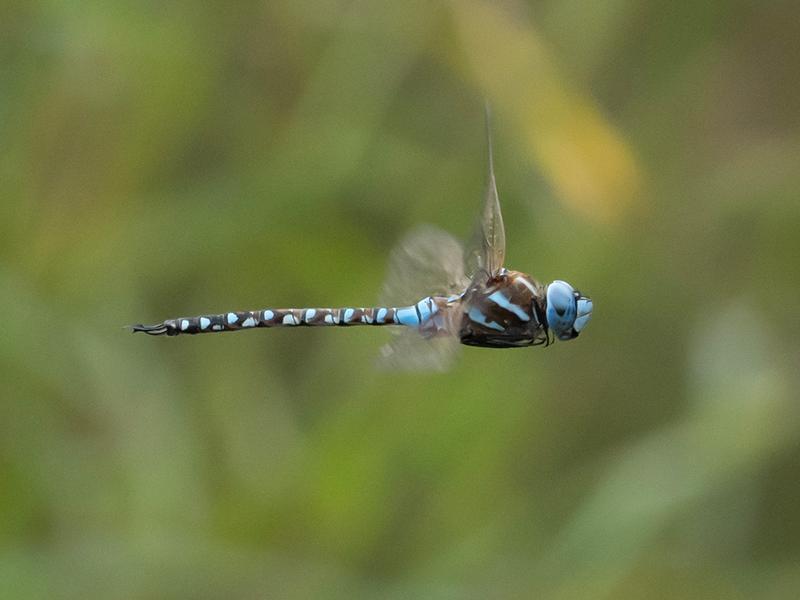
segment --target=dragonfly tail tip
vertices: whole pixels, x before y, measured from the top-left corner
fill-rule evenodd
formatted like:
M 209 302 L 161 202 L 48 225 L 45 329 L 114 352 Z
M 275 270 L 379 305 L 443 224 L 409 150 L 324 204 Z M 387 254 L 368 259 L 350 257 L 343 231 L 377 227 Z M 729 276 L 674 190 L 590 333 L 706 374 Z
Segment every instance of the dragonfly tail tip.
M 141 324 L 137 324 L 129 326 L 132 333 L 143 332 L 149 335 L 161 335 L 169 333 L 169 328 L 165 324 L 161 323 L 162 324 L 154 325 L 150 326 Z

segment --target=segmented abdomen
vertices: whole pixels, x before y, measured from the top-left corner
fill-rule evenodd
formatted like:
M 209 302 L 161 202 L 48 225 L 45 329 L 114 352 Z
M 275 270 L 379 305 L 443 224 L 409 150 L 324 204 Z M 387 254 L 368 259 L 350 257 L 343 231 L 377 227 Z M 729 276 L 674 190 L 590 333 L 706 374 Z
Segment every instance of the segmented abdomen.
M 366 307 L 279 309 L 266 309 L 254 311 L 229 312 L 220 314 L 170 319 L 156 325 L 134 325 L 133 332 L 140 331 L 153 335 L 171 335 L 208 333 L 264 327 L 384 325 L 395 325 L 418 326 L 436 311 L 436 304 L 432 298 L 425 298 L 415 305 L 404 307 Z

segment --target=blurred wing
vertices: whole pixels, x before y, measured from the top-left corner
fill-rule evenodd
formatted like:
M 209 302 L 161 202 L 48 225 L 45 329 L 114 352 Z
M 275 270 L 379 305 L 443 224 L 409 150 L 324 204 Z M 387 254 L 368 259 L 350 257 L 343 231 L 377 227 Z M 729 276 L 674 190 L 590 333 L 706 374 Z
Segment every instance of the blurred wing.
M 464 273 L 463 247 L 451 234 L 431 225 L 421 225 L 411 230 L 397 245 L 391 252 L 387 272 L 380 299 L 380 305 L 397 306 L 412 304 L 429 295 L 447 295 L 463 292 L 469 282 Z
M 392 340 L 381 348 L 377 363 L 380 369 L 390 371 L 435 371 L 442 372 L 448 370 L 454 362 L 460 351 L 460 340 L 454 335 L 430 338 L 425 338 L 416 330 L 405 328 L 399 333 L 394 335 Z
M 488 149 L 488 174 L 483 209 L 470 242 L 466 258 L 467 270 L 468 275 L 473 279 L 479 272 L 484 272 L 488 275 L 493 275 L 504 265 L 505 255 L 505 231 L 496 186 L 493 164 L 493 154 L 491 134 L 490 112 L 487 104 L 486 109 L 486 130 Z
M 431 225 L 422 225 L 410 231 L 391 252 L 387 274 L 380 300 L 381 305 L 390 306 L 410 305 L 427 296 L 434 295 L 446 296 L 463 292 L 469 283 L 464 273 L 463 247 L 453 236 Z M 461 346 L 455 334 L 427 338 L 414 328 L 392 328 L 392 340 L 382 348 L 378 363 L 379 367 L 388 370 L 444 371 L 451 365 Z

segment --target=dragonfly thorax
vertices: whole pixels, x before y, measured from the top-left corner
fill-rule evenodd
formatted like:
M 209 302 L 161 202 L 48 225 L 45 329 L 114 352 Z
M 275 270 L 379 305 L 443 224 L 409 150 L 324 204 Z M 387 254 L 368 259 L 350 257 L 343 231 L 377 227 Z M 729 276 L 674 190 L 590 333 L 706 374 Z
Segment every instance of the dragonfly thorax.
M 460 333 L 461 342 L 468 345 L 487 347 L 520 347 L 547 343 L 547 327 L 544 314 L 544 290 L 535 280 L 523 273 L 502 269 L 498 274 L 479 284 L 469 288 L 463 298 L 462 304 L 463 312 Z

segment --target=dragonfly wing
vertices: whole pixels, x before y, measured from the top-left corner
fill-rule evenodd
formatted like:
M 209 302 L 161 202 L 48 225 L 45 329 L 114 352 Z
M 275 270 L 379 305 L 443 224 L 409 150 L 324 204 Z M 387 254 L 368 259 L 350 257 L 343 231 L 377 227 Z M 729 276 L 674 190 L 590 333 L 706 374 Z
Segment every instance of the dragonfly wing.
M 451 335 L 427 338 L 414 329 L 407 329 L 394 335 L 391 341 L 382 347 L 377 362 L 379 368 L 389 371 L 435 371 L 442 372 L 447 370 L 451 367 L 458 355 L 461 347 L 458 337 Z
M 421 225 L 411 230 L 392 250 L 380 300 L 381 305 L 396 306 L 413 304 L 423 298 L 432 295 L 448 296 L 455 293 L 462 293 L 469 283 L 464 273 L 463 247 L 451 234 L 431 225 Z
M 452 235 L 431 225 L 421 225 L 410 231 L 391 252 L 386 278 L 381 296 L 381 304 L 387 306 L 398 306 L 414 304 L 426 296 L 448 296 L 462 293 L 470 283 L 464 272 L 464 259 L 462 246 Z M 455 318 L 452 324 L 443 322 L 443 330 L 433 337 L 426 336 L 414 328 L 393 328 L 391 341 L 382 348 L 378 363 L 379 367 L 388 370 L 443 371 L 450 367 L 460 347 L 455 324 Z
M 490 276 L 495 274 L 504 265 L 505 257 L 505 230 L 496 185 L 493 164 L 493 154 L 491 134 L 490 112 L 487 104 L 486 111 L 486 131 L 488 150 L 488 166 L 487 181 L 483 208 L 469 245 L 466 258 L 467 272 L 471 278 L 475 278 L 478 274 L 482 272 Z

